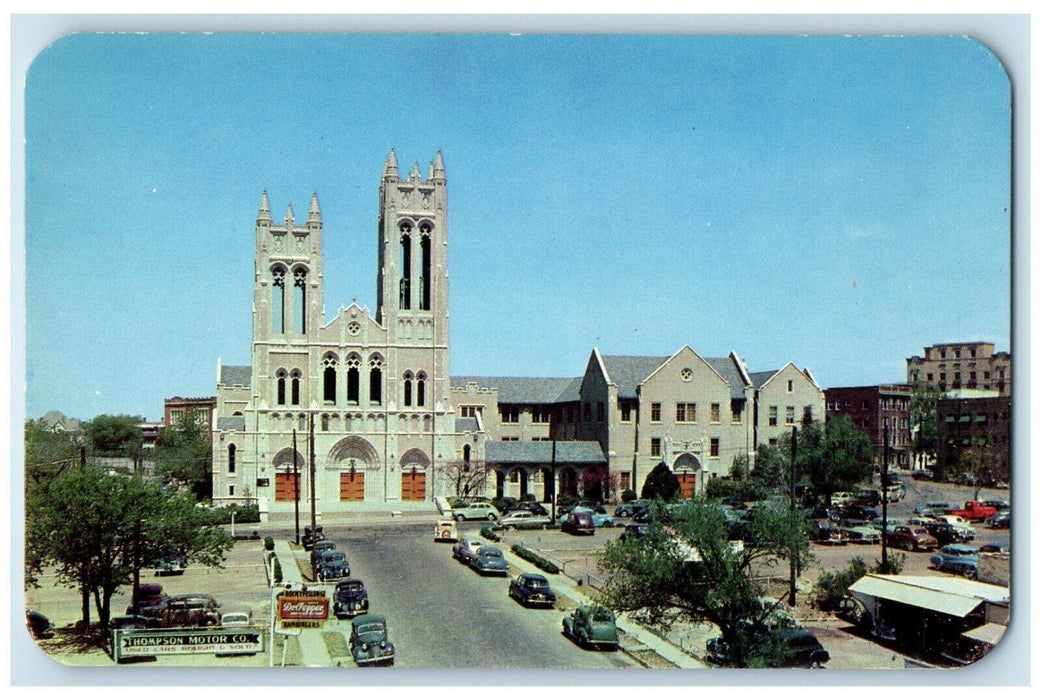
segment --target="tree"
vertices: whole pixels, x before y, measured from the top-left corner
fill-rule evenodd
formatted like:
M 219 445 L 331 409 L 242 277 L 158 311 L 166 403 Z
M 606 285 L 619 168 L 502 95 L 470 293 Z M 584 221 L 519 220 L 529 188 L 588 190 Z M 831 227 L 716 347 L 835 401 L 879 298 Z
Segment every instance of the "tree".
M 473 461 L 455 460 L 445 464 L 444 470 L 445 478 L 456 496 L 465 497 L 483 494 L 490 470 L 486 463 L 482 461 Z
M 142 432 L 139 426 L 144 420 L 141 416 L 113 415 L 103 415 L 96 416 L 86 427 L 86 435 L 95 451 L 110 455 L 117 454 L 135 459 L 142 444 Z
M 25 577 L 28 584 L 36 584 L 36 573 L 39 568 L 36 553 L 42 548 L 38 541 L 39 529 L 33 525 L 34 514 L 38 512 L 39 504 L 46 501 L 52 481 L 68 469 L 73 468 L 78 464 L 80 447 L 75 438 L 68 433 L 51 431 L 42 419 L 26 420 L 24 428 L 25 462 L 25 498 L 26 518 Z
M 175 425 L 160 431 L 154 453 L 156 473 L 168 483 L 175 481 L 188 485 L 198 499 L 209 498 L 212 494 L 212 446 L 207 429 L 204 415 L 200 412 L 190 411 L 180 417 Z
M 874 443 L 866 433 L 853 427 L 851 419 L 845 415 L 830 420 L 825 424 L 815 421 L 804 426 L 797 434 L 796 469 L 796 481 L 811 486 L 815 493 L 823 495 L 830 501 L 831 494 L 837 491 L 851 489 L 870 477 L 873 469 L 876 451 Z M 784 465 L 790 464 L 791 435 L 784 435 L 779 443 L 779 454 Z M 788 489 L 790 477 L 786 466 L 780 470 L 778 482 Z
M 233 541 L 222 528 L 208 524 L 207 513 L 197 507 L 193 496 L 185 492 L 168 494 L 160 485 L 146 482 L 138 476 L 111 475 L 97 465 L 66 470 L 51 483 L 47 497 L 34 500 L 27 522 L 35 532 L 27 541 L 27 556 L 37 573 L 44 566 L 55 565 L 59 582 L 77 589 L 81 595 L 83 630 L 90 626 L 90 599 L 92 595 L 102 626 L 108 626 L 111 599 L 121 586 L 131 583 L 137 570 L 154 564 L 158 558 L 175 556 L 209 566 L 219 566 Z
M 980 492 L 983 487 L 999 481 L 1008 482 L 1010 473 L 1008 453 L 987 443 L 986 439 L 974 438 L 969 446 L 960 453 L 957 464 L 960 475 L 968 478 L 974 486 L 973 500 L 978 500 Z
M 801 567 L 808 559 L 808 542 L 805 523 L 800 514 L 783 507 L 758 508 L 749 518 L 749 537 L 742 547 L 729 541 L 727 522 L 722 509 L 696 496 L 677 512 L 669 530 L 654 522 L 646 538 L 607 542 L 602 551 L 598 563 L 607 580 L 598 602 L 616 611 L 643 613 L 651 624 L 667 629 L 680 622 L 711 622 L 717 626 L 729 650 L 729 664 L 738 667 L 767 665 L 773 653 L 774 640 L 765 622 L 773 610 L 760 602 L 766 593 L 762 578 L 754 576 L 759 566 L 770 566 L 794 556 Z
M 641 499 L 660 499 L 664 501 L 670 501 L 680 489 L 679 481 L 675 474 L 662 462 L 655 466 L 648 475 L 641 490 Z
M 912 394 L 910 406 L 910 417 L 912 428 L 912 451 L 916 464 L 921 468 L 925 468 L 926 464 L 935 460 L 939 437 L 937 411 L 937 402 L 944 394 L 937 388 L 921 384 L 915 386 Z

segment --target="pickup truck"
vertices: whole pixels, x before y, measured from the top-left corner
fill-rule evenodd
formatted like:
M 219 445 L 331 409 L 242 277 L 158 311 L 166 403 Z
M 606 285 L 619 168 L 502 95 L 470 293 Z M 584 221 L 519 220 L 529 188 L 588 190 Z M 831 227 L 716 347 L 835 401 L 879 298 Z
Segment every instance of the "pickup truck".
M 982 502 L 970 500 L 965 502 L 963 508 L 951 508 L 944 510 L 947 514 L 960 516 L 971 522 L 981 522 L 997 512 L 996 507 L 984 505 Z

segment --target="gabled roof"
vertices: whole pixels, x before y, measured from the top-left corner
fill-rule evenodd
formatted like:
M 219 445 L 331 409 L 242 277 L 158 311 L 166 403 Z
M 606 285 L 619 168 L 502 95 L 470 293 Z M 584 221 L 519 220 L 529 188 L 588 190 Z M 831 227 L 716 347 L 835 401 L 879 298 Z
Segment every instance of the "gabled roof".
M 750 372 L 749 376 L 752 381 L 753 385 L 756 389 L 761 389 L 772 377 L 776 375 L 779 370 L 770 370 L 772 371 L 756 372 Z
M 644 381 L 657 369 L 671 358 L 667 356 L 602 356 L 605 368 L 608 373 L 607 379 L 618 387 L 618 398 L 637 398 L 636 387 Z
M 251 382 L 251 376 L 252 370 L 251 366 L 226 366 L 222 365 L 220 368 L 220 376 L 218 384 L 225 385 L 234 385 L 249 386 Z
M 549 464 L 555 460 L 555 464 L 604 464 L 606 460 L 599 443 L 595 441 L 555 441 L 555 454 L 553 441 L 499 441 L 497 442 L 487 442 L 485 450 L 485 458 L 487 462 L 497 464 Z
M 725 380 L 729 383 L 731 392 L 731 399 L 740 399 L 744 398 L 745 380 L 740 369 L 735 363 L 731 357 L 723 358 L 704 358 L 707 363 L 714 368 L 717 373 Z
M 504 377 L 458 376 L 450 377 L 450 387 L 462 389 L 472 382 L 483 388 L 498 388 L 498 404 L 552 404 L 570 400 L 577 400 L 577 389 L 575 392 L 576 398 L 572 399 L 563 398 L 577 378 Z

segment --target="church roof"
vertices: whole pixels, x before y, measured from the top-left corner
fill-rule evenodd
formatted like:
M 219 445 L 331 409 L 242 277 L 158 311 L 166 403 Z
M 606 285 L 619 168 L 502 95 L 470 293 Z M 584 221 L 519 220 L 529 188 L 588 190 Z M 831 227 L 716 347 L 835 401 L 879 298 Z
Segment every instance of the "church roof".
M 479 432 L 479 425 L 477 419 L 472 417 L 455 418 L 455 433 Z
M 220 379 L 218 383 L 222 385 L 233 385 L 250 386 L 252 366 L 238 366 L 222 365 L 220 368 Z
M 661 356 L 602 356 L 610 380 L 617 385 L 619 398 L 637 398 L 637 387 L 641 384 L 656 370 L 672 358 Z M 721 377 L 729 383 L 731 391 L 731 398 L 738 399 L 744 398 L 744 383 L 739 370 L 730 356 L 721 358 L 703 358 Z
M 577 401 L 577 388 L 573 388 L 577 381 L 577 387 L 581 382 L 581 378 L 500 377 L 456 376 L 450 379 L 452 388 L 465 388 L 467 384 L 472 382 L 483 388 L 498 388 L 498 404 L 552 404 L 567 401 Z M 569 395 L 572 389 L 575 398 L 561 398 Z
M 607 463 L 599 443 L 594 441 L 513 441 L 494 441 L 486 443 L 485 456 L 487 462 L 497 464 L 549 464 L 554 461 L 558 464 L 598 464 Z

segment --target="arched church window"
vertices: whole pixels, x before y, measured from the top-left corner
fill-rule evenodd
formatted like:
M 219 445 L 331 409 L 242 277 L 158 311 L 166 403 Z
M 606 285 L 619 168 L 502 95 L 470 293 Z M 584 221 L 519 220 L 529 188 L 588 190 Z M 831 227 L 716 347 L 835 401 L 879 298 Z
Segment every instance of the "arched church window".
M 400 241 L 399 256 L 399 270 L 400 274 L 399 287 L 399 308 L 406 310 L 411 309 L 411 298 L 412 276 L 411 265 L 412 249 L 412 225 L 408 222 L 402 222 L 399 226 Z
M 228 447 L 228 472 L 233 474 L 236 470 L 236 453 L 237 449 L 235 444 L 230 444 Z
M 379 356 L 373 355 L 369 361 L 370 372 L 369 383 L 369 402 L 377 405 L 382 403 L 382 384 L 383 362 Z
M 291 373 L 291 405 L 300 405 L 300 389 L 301 373 L 299 369 L 294 369 Z
M 272 278 L 272 333 L 281 334 L 285 332 L 285 281 L 286 269 L 281 266 L 276 266 L 271 270 Z
M 413 375 L 411 371 L 406 371 L 403 378 L 404 379 L 403 388 L 403 402 L 404 406 L 412 406 Z
M 430 233 L 432 229 L 431 225 L 427 222 L 423 222 L 420 226 L 421 264 L 420 275 L 420 310 L 430 310 L 431 306 L 432 244 Z
M 416 383 L 416 402 L 417 406 L 426 406 L 426 391 L 427 377 L 425 372 L 421 371 L 417 374 Z
M 276 372 L 276 403 L 281 406 L 286 404 L 286 382 L 287 374 L 284 369 L 281 369 Z
M 360 400 L 360 367 L 361 361 L 359 356 L 352 354 L 348 359 L 346 364 L 347 368 L 347 402 L 357 404 Z
M 294 270 L 294 316 L 295 332 L 299 334 L 306 334 L 306 285 L 307 271 L 303 268 L 299 267 Z
M 330 354 L 325 357 L 323 361 L 324 368 L 323 371 L 323 399 L 325 403 L 335 404 L 336 400 L 336 386 L 337 360 L 335 356 Z

